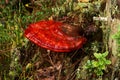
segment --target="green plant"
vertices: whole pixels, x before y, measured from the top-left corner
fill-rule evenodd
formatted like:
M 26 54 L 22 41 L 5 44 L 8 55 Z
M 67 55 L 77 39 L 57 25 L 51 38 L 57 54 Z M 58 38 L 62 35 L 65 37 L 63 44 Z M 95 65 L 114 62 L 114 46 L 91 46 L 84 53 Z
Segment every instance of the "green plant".
M 90 72 L 92 72 L 96 74 L 98 76 L 102 76 L 103 75 L 103 71 L 106 70 L 107 65 L 111 64 L 111 61 L 106 59 L 106 58 L 108 54 L 108 52 L 103 52 L 105 53 L 94 53 L 95 60 L 88 60 L 85 66 L 85 70 L 86 69 Z
M 118 25 L 118 32 L 114 35 L 113 36 L 114 40 L 115 38 L 118 46 L 118 53 L 120 50 L 120 25 Z
M 24 44 L 24 40 L 25 40 L 23 36 L 23 30 L 22 26 L 23 24 L 21 23 L 26 23 L 24 22 L 22 22 L 21 17 L 23 17 L 22 13 L 21 15 L 22 10 L 20 9 L 16 9 L 15 11 L 11 5 L 7 5 L 3 4 L 0 3 L 1 4 L 0 7 L 0 54 L 1 52 L 0 57 L 0 79 L 5 80 L 12 80 L 17 76 L 20 74 L 21 69 L 21 65 L 18 60 L 20 56 L 19 57 L 20 53 L 15 52 L 14 49 L 17 49 L 23 46 Z M 26 22 L 27 23 L 27 20 Z

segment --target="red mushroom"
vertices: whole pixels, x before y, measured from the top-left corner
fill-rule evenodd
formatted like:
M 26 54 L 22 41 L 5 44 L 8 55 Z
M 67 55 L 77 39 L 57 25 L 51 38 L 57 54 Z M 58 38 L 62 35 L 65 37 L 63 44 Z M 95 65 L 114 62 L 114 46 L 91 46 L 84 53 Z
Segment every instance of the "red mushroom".
M 71 26 L 67 24 L 63 24 L 63 23 L 51 20 L 47 20 L 49 21 L 40 21 L 29 25 L 27 29 L 25 31 L 25 37 L 26 37 L 33 42 L 39 46 L 47 49 L 50 50 L 57 52 L 68 52 L 81 48 L 84 43 L 86 42 L 86 38 L 83 37 L 75 33 L 74 35 L 74 32 L 72 36 L 70 33 L 72 33 L 74 30 Z

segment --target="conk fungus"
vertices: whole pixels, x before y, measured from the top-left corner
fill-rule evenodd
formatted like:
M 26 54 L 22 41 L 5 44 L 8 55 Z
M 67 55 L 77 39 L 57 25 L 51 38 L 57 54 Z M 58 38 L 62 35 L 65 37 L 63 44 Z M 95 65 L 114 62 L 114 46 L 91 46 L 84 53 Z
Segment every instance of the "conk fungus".
M 50 20 L 43 20 L 45 21 L 41 21 L 34 23 L 30 24 L 28 27 L 25 31 L 25 37 L 26 37 L 33 42 L 39 46 L 43 48 L 45 48 L 52 51 L 59 52 L 68 52 L 81 48 L 84 43 L 86 42 L 86 38 L 85 38 L 81 36 L 77 34 L 79 33 L 76 33 L 74 28 L 72 28 L 72 26 L 68 24 L 65 24 L 61 22 Z

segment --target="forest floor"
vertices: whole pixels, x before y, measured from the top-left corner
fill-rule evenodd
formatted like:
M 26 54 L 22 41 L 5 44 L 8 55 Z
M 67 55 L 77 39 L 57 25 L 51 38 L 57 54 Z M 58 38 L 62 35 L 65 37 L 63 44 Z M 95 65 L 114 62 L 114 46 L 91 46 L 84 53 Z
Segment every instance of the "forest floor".
M 46 0 L 48 1 L 42 0 L 37 0 L 33 2 L 30 2 L 33 0 L 27 2 L 23 0 L 23 1 L 19 0 L 21 1 L 12 0 L 11 2 L 8 0 L 2 0 L 0 4 L 0 80 L 120 80 L 120 61 L 119 57 L 120 57 L 119 51 L 120 41 L 120 26 L 119 9 L 114 1 L 113 0 L 114 4 L 110 4 L 112 5 L 111 11 L 108 10 L 110 6 L 106 8 L 107 2 L 98 0 L 89 1 L 85 0 L 80 0 L 76 1 L 70 0 Z M 65 52 L 61 53 L 59 52 L 49 51 L 45 49 L 38 46 L 32 42 L 27 39 L 24 35 L 24 31 L 25 31 L 29 24 L 36 22 L 41 20 L 53 20 L 58 21 L 72 25 L 77 26 L 80 31 L 80 34 L 86 38 L 87 42 L 80 49 L 65 53 Z M 106 15 L 110 15 L 111 16 L 106 16 Z

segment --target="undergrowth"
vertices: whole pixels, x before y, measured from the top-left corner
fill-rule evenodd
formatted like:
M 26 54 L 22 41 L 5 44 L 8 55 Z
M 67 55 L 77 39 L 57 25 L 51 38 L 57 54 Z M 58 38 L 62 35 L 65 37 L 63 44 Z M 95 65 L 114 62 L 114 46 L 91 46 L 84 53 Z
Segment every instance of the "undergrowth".
M 106 57 L 110 54 L 104 51 L 108 51 L 105 48 L 105 42 L 104 44 L 103 39 L 102 29 L 104 29 L 99 26 L 106 26 L 100 21 L 94 21 L 92 17 L 97 16 L 102 13 L 101 9 L 101 5 L 102 1 L 98 0 L 90 1 L 86 3 L 79 2 L 72 0 L 36 0 L 35 2 L 31 2 L 24 4 L 21 2 L 19 2 L 23 0 L 16 1 L 12 0 L 13 1 L 5 0 L 9 2 L 7 3 L 3 0 L 0 4 L 0 80 L 40 80 L 45 79 L 56 80 L 54 79 L 61 80 L 76 80 L 83 79 L 87 80 L 92 76 L 97 79 L 96 75 L 99 76 L 105 75 L 103 71 L 104 70 L 105 71 L 107 67 L 110 62 Z M 82 27 L 84 31 L 83 37 L 84 36 L 86 36 L 88 40 L 87 44 L 86 44 L 82 49 L 74 51 L 70 53 L 60 53 L 53 52 L 49 53 L 44 49 L 39 48 L 39 47 L 32 43 L 24 37 L 24 31 L 30 23 L 32 23 L 41 20 L 49 20 L 52 19 L 60 21 L 77 26 Z M 90 70 L 95 70 L 92 72 L 87 72 L 85 68 L 82 67 L 86 65 L 87 69 Z M 119 44 L 119 32 L 116 38 Z M 87 75 L 82 75 L 83 73 L 81 72 L 83 72 Z M 32 12 L 28 10 L 31 8 Z M 89 75 L 88 74 L 93 74 L 91 75 L 93 76 Z

